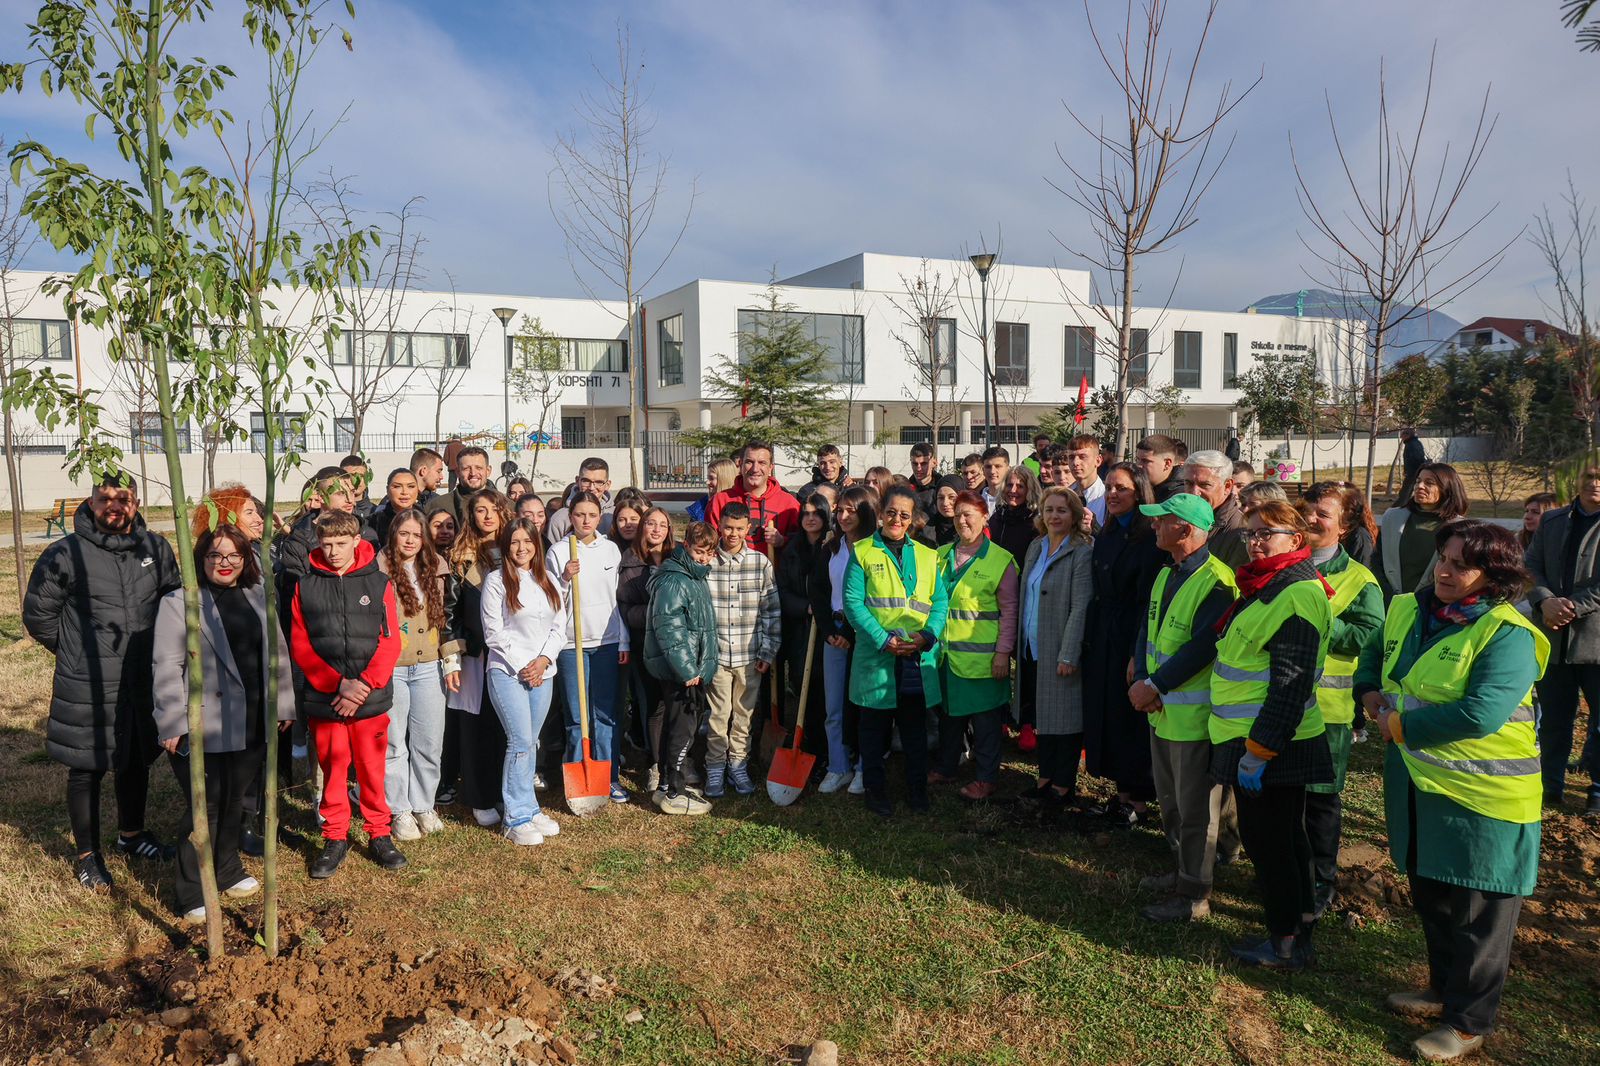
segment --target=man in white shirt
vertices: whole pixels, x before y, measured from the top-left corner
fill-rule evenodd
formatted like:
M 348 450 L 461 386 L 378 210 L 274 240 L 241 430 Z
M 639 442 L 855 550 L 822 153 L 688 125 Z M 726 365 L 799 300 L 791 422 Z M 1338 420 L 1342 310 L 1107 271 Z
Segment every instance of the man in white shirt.
M 983 494 L 990 516 L 1002 501 L 1006 477 L 1010 468 L 1009 452 L 1003 447 L 997 445 L 987 448 L 983 454 L 983 465 L 984 483 Z
M 1098 473 L 1098 466 L 1101 448 L 1098 438 L 1090 434 L 1081 434 L 1073 437 L 1067 446 L 1067 465 L 1073 479 L 1074 486 L 1087 508 L 1093 515 L 1097 525 L 1103 525 L 1105 520 L 1105 486 Z

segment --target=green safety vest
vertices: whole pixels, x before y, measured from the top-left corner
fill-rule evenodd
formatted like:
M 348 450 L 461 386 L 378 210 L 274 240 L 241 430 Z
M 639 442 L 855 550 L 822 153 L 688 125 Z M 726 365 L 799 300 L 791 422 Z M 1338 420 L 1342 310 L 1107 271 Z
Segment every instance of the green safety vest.
M 1144 655 L 1146 675 L 1152 675 L 1191 639 L 1194 614 L 1214 588 L 1222 584 L 1237 594 L 1235 576 L 1231 569 L 1213 555 L 1209 555 L 1201 567 L 1188 577 L 1174 594 L 1164 617 L 1160 617 L 1160 606 L 1172 567 L 1163 567 L 1154 584 L 1148 606 Z M 1212 664 L 1160 697 L 1164 706 L 1150 717 L 1157 737 L 1173 741 L 1199 741 L 1208 739 L 1207 723 L 1211 712 L 1210 695 Z
M 1320 675 L 1328 645 L 1332 614 L 1326 590 L 1320 580 L 1304 580 L 1288 585 L 1269 602 L 1255 600 L 1235 614 L 1219 642 L 1211 679 L 1211 716 L 1207 726 L 1213 744 L 1247 736 L 1269 691 L 1270 657 L 1265 646 L 1288 619 L 1297 616 L 1312 623 L 1321 635 L 1316 667 Z M 1304 740 L 1325 732 L 1315 691 L 1306 702 L 1302 719 L 1291 739 Z
M 1353 726 L 1354 716 L 1353 681 L 1359 655 L 1341 655 L 1330 650 L 1325 657 L 1322 677 L 1316 689 L 1317 701 L 1323 721 L 1329 724 Z M 1330 603 L 1331 614 L 1336 618 L 1351 605 L 1366 586 L 1378 584 L 1377 579 L 1368 568 L 1352 559 L 1344 571 L 1324 577 L 1336 592 Z
M 1412 748 L 1408 740 L 1399 747 L 1412 780 L 1418 790 L 1442 795 L 1483 816 L 1507 822 L 1526 824 L 1541 820 L 1542 779 L 1533 691 L 1531 685 L 1506 724 L 1490 736 L 1449 742 L 1426 748 Z M 1541 677 L 1549 657 L 1549 640 L 1509 604 L 1500 603 L 1468 625 L 1428 646 L 1397 684 L 1390 676 L 1408 632 L 1416 624 L 1418 605 L 1415 594 L 1403 594 L 1392 599 L 1384 630 L 1383 690 L 1389 694 L 1401 715 L 1401 733 L 1406 712 L 1461 701 L 1469 689 L 1473 662 L 1497 630 L 1508 624 L 1532 632 Z
M 883 628 L 893 634 L 912 637 L 925 627 L 931 614 L 936 581 L 937 554 L 925 545 L 908 539 L 902 551 L 914 553 L 915 588 L 906 590 L 900 568 L 875 536 L 856 541 L 852 548 L 865 576 L 865 605 Z
M 993 660 L 1000 630 L 999 587 L 1008 567 L 1014 564 L 1014 556 L 985 537 L 977 552 L 957 575 L 954 563 L 955 543 L 939 548 L 939 565 L 945 571 L 950 588 L 947 621 L 943 637 L 946 663 L 953 675 L 965 678 L 991 678 Z

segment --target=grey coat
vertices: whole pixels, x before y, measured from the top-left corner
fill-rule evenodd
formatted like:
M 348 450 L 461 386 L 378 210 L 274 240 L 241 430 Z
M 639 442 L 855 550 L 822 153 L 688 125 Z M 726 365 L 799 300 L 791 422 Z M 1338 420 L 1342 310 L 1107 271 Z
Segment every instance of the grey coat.
M 1544 626 L 1540 604 L 1546 599 L 1561 595 L 1560 586 L 1573 504 L 1545 513 L 1528 546 L 1525 562 L 1533 577 L 1533 586 L 1528 597 L 1534 621 L 1550 639 L 1555 661 L 1571 664 L 1600 664 L 1600 571 L 1597 567 L 1597 557 L 1600 553 L 1600 521 L 1592 525 L 1579 545 L 1572 589 L 1568 596 L 1575 608 L 1576 618 L 1561 630 L 1550 630 Z
M 1092 541 L 1066 547 L 1051 560 L 1040 589 L 1036 635 L 1037 641 L 1035 727 L 1041 735 L 1062 735 L 1083 731 L 1082 655 L 1087 611 L 1093 592 L 1092 567 Z M 1042 536 L 1029 545 L 1019 587 L 1019 604 L 1025 600 L 1029 574 L 1040 564 L 1048 539 Z M 1078 668 L 1068 677 L 1058 676 L 1057 663 Z M 1019 631 L 1018 647 L 1023 647 L 1023 634 Z
M 243 750 L 246 742 L 246 690 L 230 649 L 222 620 L 209 590 L 202 587 L 200 608 L 202 637 L 200 646 L 204 686 L 202 707 L 204 751 L 214 753 Z M 155 719 L 160 740 L 187 735 L 189 731 L 187 711 L 186 627 L 182 589 L 165 595 L 160 604 L 155 627 L 154 664 Z M 277 717 L 280 722 L 296 718 L 290 651 L 280 629 L 270 635 L 278 645 Z M 265 635 L 265 593 L 259 585 L 246 591 L 246 597 L 260 615 Z M 268 658 L 263 650 L 263 675 Z

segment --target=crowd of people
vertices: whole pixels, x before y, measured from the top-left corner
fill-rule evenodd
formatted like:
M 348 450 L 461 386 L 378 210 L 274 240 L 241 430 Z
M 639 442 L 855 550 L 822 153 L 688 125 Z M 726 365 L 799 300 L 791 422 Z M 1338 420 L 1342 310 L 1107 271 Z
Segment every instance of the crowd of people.
M 372 860 L 388 870 L 407 865 L 399 844 L 446 828 L 438 810 L 456 802 L 515 846 L 539 846 L 562 830 L 541 804 L 585 743 L 610 769 L 610 802 L 647 802 L 666 816 L 704 815 L 724 796 L 757 791 L 762 737 L 800 729 L 818 795 L 853 794 L 874 817 L 929 810 L 931 789 L 951 788 L 970 803 L 1013 801 L 1044 819 L 1162 831 L 1171 861 L 1139 882 L 1153 923 L 1205 919 L 1216 867 L 1249 858 L 1261 899 L 1264 935 L 1231 950 L 1241 964 L 1293 971 L 1315 963 L 1314 930 L 1335 899 L 1343 792 L 1353 744 L 1382 737 L 1388 837 L 1428 939 L 1429 985 L 1389 996 L 1391 1009 L 1439 1023 L 1415 1047 L 1436 1061 L 1471 1053 L 1494 1028 L 1520 903 L 1534 888 L 1543 808 L 1562 804 L 1578 699 L 1600 695 L 1600 470 L 1587 470 L 1569 506 L 1546 494 L 1529 498 L 1522 534 L 1471 518 L 1463 481 L 1448 464 L 1418 462 L 1401 501 L 1377 521 L 1354 485 L 1324 481 L 1290 496 L 1227 450 L 1192 451 L 1171 436 L 1149 435 L 1124 463 L 1091 436 L 1039 440 L 1019 464 L 996 445 L 940 474 L 932 446 L 914 445 L 907 475 L 876 466 L 853 479 L 837 447 L 820 447 L 811 479 L 792 493 L 777 482 L 772 446 L 758 440 L 712 465 L 686 525 L 590 457 L 564 492 L 544 500 L 521 477 L 497 488 L 483 449 L 419 450 L 372 502 L 360 456 L 316 473 L 296 514 L 279 520 L 240 486 L 219 487 L 192 516 L 200 601 L 204 774 L 217 884 L 231 897 L 258 891 L 239 855 L 260 854 L 264 790 L 290 784 L 297 754 L 309 756 L 321 782 L 311 877 L 331 878 L 349 854 L 351 817 L 359 810 Z M 145 525 L 131 477 L 105 476 L 73 516 L 74 531 L 40 555 L 26 594 L 26 629 L 57 657 L 46 750 L 65 766 L 78 881 L 92 890 L 110 886 L 98 819 L 104 774 L 113 773 L 122 855 L 176 863 L 177 912 L 203 921 L 199 862 L 185 825 L 175 848 L 145 826 L 150 765 L 164 749 L 182 789 L 189 789 L 188 626 L 173 549 Z M 1034 771 L 1029 786 L 1004 796 L 1000 766 L 1009 743 Z M 267 614 L 261 545 L 268 520 L 279 524 L 272 548 L 278 624 Z M 1111 782 L 1107 802 L 1080 790 L 1080 771 Z M 278 766 L 265 767 L 266 735 L 284 730 Z M 276 702 L 267 707 L 267 670 L 277 661 Z

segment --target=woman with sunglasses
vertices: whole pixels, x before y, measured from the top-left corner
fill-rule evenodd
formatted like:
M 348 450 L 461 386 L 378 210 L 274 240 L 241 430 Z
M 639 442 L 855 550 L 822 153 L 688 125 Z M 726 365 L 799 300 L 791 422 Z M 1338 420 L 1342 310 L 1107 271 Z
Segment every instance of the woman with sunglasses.
M 1222 620 L 1211 684 L 1212 777 L 1220 784 L 1237 786 L 1239 834 L 1253 865 L 1265 910 L 1267 938 L 1230 949 L 1240 963 L 1296 971 L 1312 962 L 1311 935 L 1316 920 L 1311 846 L 1306 827 L 1306 786 L 1332 782 L 1333 770 L 1315 688 L 1329 647 L 1333 590 L 1312 565 L 1308 525 L 1294 505 L 1272 500 L 1253 510 L 1247 521 L 1248 562 L 1235 573 L 1239 596 Z
M 881 495 L 881 524 L 878 532 L 854 542 L 844 578 L 843 610 L 857 636 L 851 654 L 849 696 L 860 708 L 860 748 L 867 808 L 883 818 L 893 814 L 884 764 L 892 729 L 898 728 L 903 752 L 906 800 L 914 811 L 927 811 L 927 710 L 941 703 L 937 664 L 948 608 L 948 583 L 939 570 L 936 552 L 911 538 L 918 507 L 913 489 L 891 483 Z
M 200 575 L 201 667 L 206 682 L 202 702 L 206 802 L 216 884 L 224 896 L 248 897 L 260 890 L 256 879 L 247 875 L 239 859 L 244 822 L 244 796 L 264 764 L 267 729 L 288 727 L 296 715 L 290 653 L 280 628 L 267 626 L 260 565 L 249 537 L 236 526 L 223 524 L 202 534 L 194 546 L 195 567 Z M 205 921 L 198 854 L 191 840 L 189 785 L 188 661 L 184 595 L 180 589 L 162 599 L 156 621 L 153 654 L 155 720 L 161 746 L 168 754 L 185 801 L 177 864 L 176 892 L 177 911 L 188 924 Z M 276 708 L 268 708 L 265 703 L 269 640 L 278 645 Z

